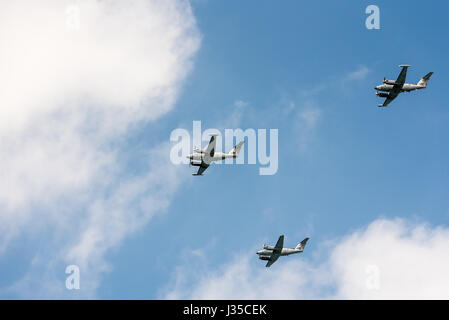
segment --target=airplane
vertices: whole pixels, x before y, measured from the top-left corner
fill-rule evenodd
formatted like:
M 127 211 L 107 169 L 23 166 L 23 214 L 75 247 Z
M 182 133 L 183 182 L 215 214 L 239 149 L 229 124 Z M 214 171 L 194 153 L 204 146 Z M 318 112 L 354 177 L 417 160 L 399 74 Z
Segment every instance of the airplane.
M 392 80 L 388 80 L 384 78 L 383 84 L 375 87 L 374 89 L 377 90 L 376 95 L 383 98 L 387 98 L 383 104 L 379 104 L 378 107 L 387 107 L 389 103 L 395 99 L 401 92 L 408 92 L 416 90 L 425 89 L 430 78 L 433 73 L 434 72 L 430 72 L 420 79 L 417 84 L 411 84 L 405 83 L 407 70 L 410 65 L 399 65 L 402 69 L 396 81 Z
M 216 141 L 216 137 L 219 134 L 210 134 L 211 138 L 208 146 L 204 149 L 194 148 L 194 153 L 187 156 L 188 159 L 190 159 L 190 165 L 194 166 L 198 166 L 199 168 L 196 174 L 191 174 L 194 176 L 202 176 L 204 172 L 209 166 L 213 161 L 219 161 L 223 160 L 227 158 L 237 158 L 244 141 L 242 141 L 231 149 L 232 150 L 228 153 L 215 152 Z
M 278 240 L 275 246 L 270 246 L 264 245 L 262 250 L 260 250 L 256 253 L 259 255 L 259 259 L 267 261 L 266 267 L 270 267 L 280 256 L 287 256 L 292 254 L 299 253 L 303 252 L 307 242 L 310 238 L 306 238 L 299 243 L 295 248 L 283 248 L 284 239 L 284 235 L 281 235 Z

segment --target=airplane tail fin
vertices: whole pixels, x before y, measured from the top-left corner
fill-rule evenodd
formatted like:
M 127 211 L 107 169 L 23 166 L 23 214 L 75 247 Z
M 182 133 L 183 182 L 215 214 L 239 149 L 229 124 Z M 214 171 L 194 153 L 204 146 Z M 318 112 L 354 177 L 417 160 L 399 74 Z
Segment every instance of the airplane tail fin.
M 417 84 L 419 86 L 421 86 L 426 87 L 429 80 L 433 73 L 434 72 L 430 72 L 427 74 L 422 78 L 421 78 Z
M 241 141 L 240 143 L 233 147 L 233 149 L 228 153 L 231 155 L 238 156 L 239 153 L 241 148 L 244 143 L 244 141 Z
M 304 250 L 305 247 L 309 238 L 307 237 L 298 244 L 295 249 L 299 249 Z

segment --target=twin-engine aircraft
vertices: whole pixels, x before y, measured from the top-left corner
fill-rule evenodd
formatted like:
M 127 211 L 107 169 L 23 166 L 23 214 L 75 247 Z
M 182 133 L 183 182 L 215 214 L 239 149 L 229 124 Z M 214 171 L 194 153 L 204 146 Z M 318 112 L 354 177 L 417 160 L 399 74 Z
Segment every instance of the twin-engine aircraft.
M 211 138 L 208 146 L 204 149 L 194 148 L 194 153 L 187 156 L 188 159 L 190 159 L 190 165 L 199 167 L 197 173 L 191 175 L 197 176 L 201 176 L 213 161 L 219 161 L 223 160 L 227 158 L 237 158 L 244 141 L 242 141 L 234 147 L 229 153 L 215 152 L 216 141 L 216 137 L 219 134 L 210 134 Z
M 284 239 L 284 235 L 281 235 L 278 240 L 275 246 L 270 246 L 264 245 L 263 249 L 257 252 L 260 260 L 268 261 L 265 267 L 269 267 L 281 256 L 287 256 L 292 254 L 299 253 L 303 252 L 307 242 L 310 238 L 306 238 L 302 241 L 294 248 L 283 248 Z
M 415 84 L 411 84 L 405 83 L 407 70 L 410 65 L 401 65 L 398 67 L 403 67 L 396 81 L 392 80 L 388 80 L 384 78 L 383 84 L 375 87 L 375 90 L 377 90 L 376 95 L 383 98 L 387 98 L 383 104 L 379 104 L 378 107 L 386 107 L 392 101 L 402 92 L 408 92 L 416 90 L 425 89 L 430 78 L 433 72 L 428 73 Z

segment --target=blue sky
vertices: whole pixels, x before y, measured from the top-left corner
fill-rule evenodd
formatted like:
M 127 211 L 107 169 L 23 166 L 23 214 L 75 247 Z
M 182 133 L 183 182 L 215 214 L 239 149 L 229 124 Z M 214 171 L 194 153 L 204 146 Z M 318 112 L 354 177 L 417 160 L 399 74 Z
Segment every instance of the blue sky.
M 235 252 L 268 241 L 274 242 L 281 233 L 286 234 L 286 245 L 293 246 L 305 236 L 311 236 L 308 254 L 323 240 L 335 237 L 365 225 L 379 217 L 404 217 L 446 225 L 448 220 L 448 153 L 444 145 L 449 117 L 445 102 L 449 97 L 445 86 L 448 46 L 443 40 L 443 30 L 448 27 L 442 6 L 415 1 L 407 4 L 407 11 L 400 2 L 378 2 L 381 12 L 381 30 L 368 30 L 364 27 L 366 2 L 308 2 L 286 1 L 281 5 L 268 1 L 246 1 L 242 3 L 211 1 L 192 2 L 194 11 L 203 38 L 201 48 L 195 59 L 195 66 L 185 85 L 174 112 L 164 118 L 162 127 L 155 133 L 163 139 L 172 128 L 183 127 L 191 131 L 191 120 L 201 120 L 204 128 L 213 127 L 232 111 L 234 101 L 243 100 L 250 104 L 254 117 L 243 114 L 241 128 L 279 128 L 279 172 L 273 176 L 258 176 L 256 165 L 211 167 L 206 177 L 189 180 L 176 196 L 167 212 L 154 223 L 126 241 L 122 249 L 111 257 L 115 269 L 105 279 L 99 295 L 108 298 L 154 298 L 170 277 L 175 265 L 189 263 L 188 250 L 207 248 L 207 262 L 212 268 L 229 260 Z M 416 82 L 428 71 L 435 71 L 428 90 L 401 95 L 387 110 L 375 108 L 379 101 L 372 88 L 384 78 L 395 79 L 400 71 L 397 64 L 411 64 L 407 81 Z M 291 119 L 279 119 L 270 111 L 287 107 L 287 100 L 301 110 L 308 102 L 322 111 L 305 152 L 298 152 L 298 137 Z M 370 70 L 362 79 L 344 81 L 346 76 L 364 67 Z M 307 92 L 322 85 L 326 88 L 309 96 Z M 162 244 L 165 250 L 155 253 L 153 247 Z M 149 128 L 143 134 L 153 135 L 154 131 Z M 192 171 L 186 168 L 183 173 L 187 175 Z M 308 259 L 307 253 L 299 259 Z
M 117 141 L 120 163 L 124 164 L 123 177 L 142 174 L 147 168 L 149 151 L 169 141 L 171 131 L 177 128 L 192 130 L 192 121 L 201 119 L 203 129 L 218 127 L 231 115 L 239 114 L 238 126 L 244 129 L 274 128 L 279 130 L 279 170 L 274 176 L 259 176 L 259 165 L 211 166 L 204 177 L 192 177 L 193 168 L 181 166 L 177 169 L 182 181 L 166 207 L 105 253 L 109 271 L 103 273 L 95 297 L 103 299 L 146 299 L 163 298 L 172 290 L 178 272 L 188 272 L 184 276 L 193 287 L 202 273 L 215 272 L 240 255 L 249 256 L 251 268 L 264 269 L 264 264 L 257 260 L 254 249 L 265 243 L 274 243 L 280 234 L 286 234 L 285 246 L 293 247 L 307 235 L 311 238 L 304 255 L 285 258 L 315 265 L 326 259 L 328 241 L 335 241 L 379 219 L 403 218 L 414 223 L 446 228 L 449 220 L 449 152 L 445 144 L 449 137 L 449 119 L 447 81 L 449 77 L 447 32 L 449 27 L 446 15 L 449 8 L 446 2 L 400 1 L 317 1 L 313 2 L 285 1 L 281 4 L 270 1 L 226 1 L 198 0 L 191 3 L 202 45 L 194 55 L 191 71 L 184 80 L 172 110 L 157 119 L 132 128 Z M 29 233 L 12 242 L 0 258 L 0 287 L 9 287 L 25 275 L 31 261 L 42 245 L 34 243 L 36 236 Z M 381 101 L 373 89 L 385 77 L 395 80 L 400 71 L 399 64 L 410 64 L 406 82 L 415 83 L 429 71 L 435 72 L 425 90 L 400 95 L 388 108 L 376 108 Z M 380 30 L 367 30 L 365 9 L 370 3 L 380 7 Z M 13 298 L 27 296 L 1 290 L 0 297 Z M 238 109 L 235 101 L 245 101 L 245 107 Z M 59 279 L 64 279 L 64 269 L 60 269 Z M 307 114 L 314 117 L 313 122 L 307 122 Z M 67 297 L 79 297 L 71 292 Z

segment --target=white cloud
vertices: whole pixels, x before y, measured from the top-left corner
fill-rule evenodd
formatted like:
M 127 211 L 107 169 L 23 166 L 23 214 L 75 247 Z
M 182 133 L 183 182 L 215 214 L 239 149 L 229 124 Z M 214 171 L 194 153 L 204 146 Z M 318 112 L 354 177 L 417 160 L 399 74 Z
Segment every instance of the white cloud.
M 348 82 L 355 81 L 359 81 L 365 79 L 366 77 L 372 70 L 367 67 L 361 64 L 356 70 L 335 76 L 329 77 L 322 82 L 310 85 L 308 82 L 303 88 L 301 88 L 299 92 L 302 97 L 307 98 L 315 97 L 319 94 L 321 94 L 326 91 L 328 94 L 334 91 L 332 90 L 336 88 L 338 93 L 344 92 L 347 88 Z
M 171 166 L 155 167 L 153 163 L 161 165 L 168 160 L 168 147 L 164 145 L 156 146 L 167 154 L 155 154 L 139 177 L 130 176 L 119 156 L 130 128 L 159 118 L 173 107 L 183 80 L 192 66 L 192 58 L 199 46 L 200 39 L 189 3 L 181 0 L 136 0 L 131 2 L 88 0 L 74 2 L 76 10 L 68 9 L 66 2 L 51 0 L 37 1 L 1 1 L 0 8 L 0 156 L 3 165 L 0 174 L 0 249 L 7 250 L 9 242 L 20 236 L 44 237 L 38 230 L 47 230 L 44 236 L 52 235 L 41 251 L 52 258 L 36 256 L 30 272 L 16 288 L 25 287 L 40 275 L 47 274 L 51 268 L 46 258 L 77 263 L 93 272 L 102 270 L 104 253 L 111 247 L 118 245 L 125 236 L 147 222 L 154 213 L 166 207 L 177 185 L 172 176 L 175 169 Z M 80 28 L 70 28 L 73 19 L 77 19 Z
M 365 66 L 360 66 L 358 69 L 348 74 L 346 77 L 347 80 L 360 80 L 364 79 L 371 70 Z
M 299 149 L 300 153 L 306 151 L 312 140 L 316 130 L 315 129 L 318 122 L 322 115 L 325 111 L 326 107 L 321 105 L 320 100 L 317 95 L 326 91 L 328 95 L 335 94 L 335 89 L 337 89 L 338 94 L 344 93 L 349 82 L 364 80 L 371 70 L 365 66 L 360 66 L 354 71 L 337 76 L 334 76 L 324 80 L 323 82 L 311 85 L 307 84 L 306 83 L 305 88 L 300 88 L 299 93 L 302 101 L 300 103 L 296 103 L 285 97 L 282 103 L 284 105 L 283 110 L 288 116 L 293 110 L 298 109 L 295 123 L 298 139 Z
M 377 220 L 369 225 L 366 229 L 355 233 L 345 238 L 333 253 L 331 263 L 334 268 L 336 283 L 338 288 L 337 296 L 342 298 L 417 299 L 448 299 L 449 275 L 447 271 L 449 267 L 449 229 L 441 227 L 431 227 L 425 224 L 415 224 L 402 220 Z M 379 290 L 371 290 L 367 287 L 376 273 L 376 267 L 379 273 Z
M 314 128 L 319 118 L 321 113 L 320 109 L 316 108 L 310 108 L 304 110 L 299 113 L 299 117 L 306 127 L 310 128 L 310 129 Z
M 449 276 L 447 272 L 449 265 L 449 228 L 431 227 L 425 224 L 417 224 L 401 219 L 390 220 L 380 219 L 371 223 L 368 227 L 350 234 L 342 238 L 313 246 L 314 253 L 309 246 L 309 250 L 300 256 L 283 257 L 269 269 L 265 268 L 263 262 L 257 260 L 255 253 L 256 247 L 246 253 L 240 253 L 228 264 L 219 267 L 215 270 L 204 270 L 198 278 L 189 279 L 189 271 L 186 266 L 179 268 L 171 285 L 164 297 L 168 298 L 207 299 L 325 299 L 329 298 L 348 299 L 448 299 Z
M 295 124 L 295 129 L 300 152 L 305 152 L 313 139 L 315 132 L 316 125 L 320 118 L 322 113 L 321 108 L 311 101 L 306 101 L 302 108 L 297 111 L 296 119 Z
M 241 127 L 242 119 L 246 113 L 253 111 L 248 107 L 250 106 L 249 102 L 248 102 L 241 100 L 236 100 L 233 104 L 233 110 L 227 112 L 225 117 L 222 121 L 222 123 L 219 127 L 223 129 L 230 128 L 237 128 Z

